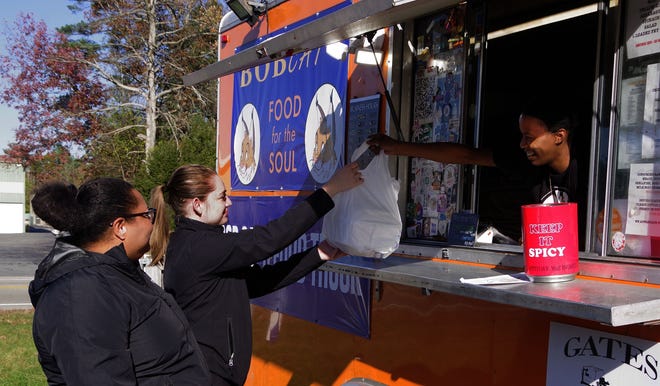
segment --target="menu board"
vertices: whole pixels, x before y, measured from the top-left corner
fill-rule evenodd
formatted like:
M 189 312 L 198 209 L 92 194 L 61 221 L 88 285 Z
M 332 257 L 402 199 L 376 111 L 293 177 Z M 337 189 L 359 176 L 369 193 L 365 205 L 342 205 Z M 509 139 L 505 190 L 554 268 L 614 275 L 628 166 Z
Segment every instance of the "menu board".
M 631 164 L 630 173 L 628 200 L 628 206 L 626 228 L 626 233 L 636 235 L 660 237 L 660 165 L 652 163 Z
M 356 148 L 360 146 L 365 141 L 369 135 L 374 134 L 378 132 L 379 117 L 381 94 L 376 95 L 352 99 L 349 103 L 348 132 L 347 145 L 347 156 L 350 157 Z M 375 155 L 370 152 L 366 152 L 357 160 L 361 169 L 364 169 Z

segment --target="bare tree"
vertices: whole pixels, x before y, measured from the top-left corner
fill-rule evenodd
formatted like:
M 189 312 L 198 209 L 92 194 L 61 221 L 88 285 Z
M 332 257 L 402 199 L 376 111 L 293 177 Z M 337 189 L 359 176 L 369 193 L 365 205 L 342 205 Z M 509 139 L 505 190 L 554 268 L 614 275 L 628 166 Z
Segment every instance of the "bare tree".
M 84 19 L 82 23 L 61 29 L 65 33 L 78 37 L 80 42 L 95 42 L 97 55 L 88 55 L 82 60 L 110 85 L 118 90 L 105 108 L 109 110 L 134 109 L 143 117 L 142 121 L 114 128 L 114 133 L 138 127 L 143 128 L 144 149 L 147 156 L 154 146 L 159 135 L 176 138 L 185 133 L 190 116 L 194 114 L 200 114 L 208 119 L 213 119 L 215 94 L 208 83 L 197 88 L 182 86 L 182 76 L 214 61 L 217 50 L 217 28 L 221 15 L 222 7 L 215 1 L 193 0 L 75 0 L 74 11 L 82 12 Z M 159 129 L 166 129 L 164 133 L 159 133 Z

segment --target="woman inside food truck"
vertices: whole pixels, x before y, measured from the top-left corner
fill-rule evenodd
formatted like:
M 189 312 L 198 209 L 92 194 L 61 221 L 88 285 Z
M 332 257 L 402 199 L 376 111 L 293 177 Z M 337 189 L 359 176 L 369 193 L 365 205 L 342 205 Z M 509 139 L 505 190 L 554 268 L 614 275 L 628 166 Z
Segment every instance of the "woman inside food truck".
M 525 188 L 523 194 L 517 198 L 518 204 L 576 202 L 582 210 L 585 205 L 579 205 L 582 200 L 580 196 L 577 159 L 572 155 L 571 138 L 577 121 L 564 104 L 548 97 L 539 97 L 530 101 L 521 109 L 518 124 L 521 136 L 519 146 L 522 152 L 512 152 L 510 146 L 500 146 L 492 148 L 476 148 L 461 144 L 445 142 L 417 143 L 399 141 L 383 134 L 372 135 L 368 140 L 374 153 L 382 149 L 386 154 L 418 157 L 444 163 L 469 164 L 482 166 L 497 167 L 506 173 L 520 177 L 523 181 Z M 519 239 L 519 233 L 511 236 Z

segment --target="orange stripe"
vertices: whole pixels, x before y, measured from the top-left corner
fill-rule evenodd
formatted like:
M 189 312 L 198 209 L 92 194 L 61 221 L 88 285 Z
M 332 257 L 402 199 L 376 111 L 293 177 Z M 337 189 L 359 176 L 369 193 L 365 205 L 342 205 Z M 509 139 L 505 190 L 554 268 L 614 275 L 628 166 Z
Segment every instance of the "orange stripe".
M 520 271 L 520 268 L 490 264 L 474 262 L 462 261 L 457 260 L 445 259 L 434 257 L 426 257 L 422 256 L 399 254 L 395 254 L 398 256 L 415 259 L 422 260 L 430 260 L 436 262 L 452 264 L 464 265 L 481 267 L 488 268 L 495 268 L 514 271 Z
M 653 288 L 660 289 L 660 285 L 656 284 L 646 283 L 635 282 L 623 280 L 616 279 L 602 278 L 590 276 L 586 276 L 578 275 L 578 277 L 582 279 L 595 281 L 612 283 L 619 284 L 624 284 L 643 287 Z
M 428 257 L 411 255 L 397 254 L 397 256 L 422 260 L 429 260 L 442 263 L 463 265 L 490 268 L 494 268 L 513 271 L 520 271 L 520 268 L 504 266 L 482 263 L 461 261 L 455 260 L 444 259 L 433 257 Z M 635 286 L 660 289 L 660 284 L 643 283 L 618 279 L 603 278 L 591 276 L 578 275 L 575 277 L 585 280 L 604 282 L 618 284 L 632 285 Z

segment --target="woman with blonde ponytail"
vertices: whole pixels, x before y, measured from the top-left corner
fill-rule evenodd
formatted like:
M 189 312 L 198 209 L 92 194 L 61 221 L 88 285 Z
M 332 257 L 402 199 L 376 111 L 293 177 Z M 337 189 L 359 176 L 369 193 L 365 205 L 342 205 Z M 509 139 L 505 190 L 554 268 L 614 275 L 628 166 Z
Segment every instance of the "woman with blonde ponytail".
M 160 185 L 154 188 L 153 188 L 150 194 L 150 206 L 156 209 L 156 218 L 150 239 L 151 266 L 159 266 L 164 264 L 164 258 L 170 231 L 170 226 L 167 213 L 168 212 L 168 208 L 163 196 L 163 189 L 165 189 L 165 185 Z
M 159 206 L 166 201 L 175 214 L 175 230 L 170 234 L 164 216 L 158 216 L 152 236 L 152 252 L 157 262 L 164 257 L 161 250 L 165 249 L 164 289 L 171 293 L 184 311 L 205 357 L 212 377 L 212 385 L 243 385 L 246 379 L 252 354 L 252 331 L 249 299 L 267 294 L 295 282 L 327 261 L 345 254 L 325 241 L 284 261 L 262 267 L 258 264 L 284 248 L 300 237 L 334 206 L 332 198 L 337 193 L 353 188 L 363 182 L 357 164 L 353 163 L 341 169 L 322 187 L 278 218 L 265 225 L 235 233 L 225 233 L 222 226 L 228 222 L 229 208 L 233 205 L 223 182 L 214 170 L 200 165 L 184 165 L 175 170 L 167 183 L 153 192 L 152 203 L 160 215 L 166 212 Z

